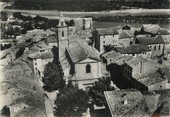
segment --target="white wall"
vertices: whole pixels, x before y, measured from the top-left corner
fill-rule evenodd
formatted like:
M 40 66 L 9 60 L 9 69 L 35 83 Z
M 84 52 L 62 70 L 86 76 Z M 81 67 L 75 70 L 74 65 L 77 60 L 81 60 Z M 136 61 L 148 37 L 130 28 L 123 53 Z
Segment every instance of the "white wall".
M 101 68 L 101 63 L 97 61 L 89 59 L 87 59 L 81 62 L 76 64 L 75 65 L 75 76 L 74 74 L 76 81 L 77 79 L 78 85 L 81 89 L 85 89 L 85 87 L 93 84 L 97 79 L 102 77 Z M 86 66 L 88 63 L 91 67 L 91 71 L 90 73 L 86 73 Z
M 164 48 L 164 44 L 156 44 L 152 45 L 148 45 L 148 47 L 151 49 L 152 53 L 151 57 L 154 58 L 161 55 L 162 53 L 163 55 Z M 154 48 L 156 45 L 156 51 Z M 160 45 L 160 50 L 159 48 Z
M 46 64 L 50 62 L 52 62 L 53 58 L 45 59 L 44 59 L 38 58 L 40 59 L 33 60 L 34 72 L 35 74 L 39 75 L 38 70 L 40 72 L 40 76 L 43 76 L 44 69 Z
M 104 52 L 104 47 L 105 45 L 109 45 L 118 46 L 118 41 L 119 35 L 107 35 L 103 36 L 100 36 L 100 52 Z

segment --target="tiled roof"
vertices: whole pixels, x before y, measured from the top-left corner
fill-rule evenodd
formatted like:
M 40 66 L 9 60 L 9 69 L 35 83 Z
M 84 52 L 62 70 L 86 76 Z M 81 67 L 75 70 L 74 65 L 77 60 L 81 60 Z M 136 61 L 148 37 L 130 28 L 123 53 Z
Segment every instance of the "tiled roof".
M 113 51 L 108 52 L 103 54 L 102 57 L 106 59 L 114 58 L 118 56 L 120 56 L 120 54 L 115 51 L 111 50 Z
M 124 62 L 130 66 L 132 67 L 137 65 L 141 62 L 144 63 L 148 62 L 148 59 L 138 56 L 137 57 L 133 57 L 130 59 L 125 60 Z M 153 62 L 153 64 L 154 64 L 154 63 Z
M 157 34 L 160 35 L 170 35 L 170 33 L 167 29 L 161 28 L 160 29 Z
M 49 45 L 48 47 L 44 41 L 41 41 L 37 43 L 36 46 L 40 49 L 44 49 L 49 48 Z
M 145 24 L 143 25 L 142 26 L 141 31 L 148 33 L 155 34 L 157 34 L 160 28 L 160 26 L 156 24 Z
M 118 35 L 120 33 L 117 31 L 121 29 L 121 27 L 115 27 L 111 28 L 98 28 L 96 29 L 100 36 L 101 34 L 102 36 L 105 35 Z
M 99 55 L 98 51 L 90 46 L 86 43 L 82 41 L 73 41 L 71 42 L 70 42 L 68 47 L 67 50 L 70 56 L 72 61 L 74 62 L 72 63 L 77 63 L 81 61 L 86 59 L 87 58 L 88 58 L 100 61 Z
M 57 37 L 53 36 L 48 36 L 47 38 L 47 42 L 50 43 L 57 42 Z
M 136 38 L 136 42 L 134 43 L 140 43 L 138 44 L 146 45 L 159 44 L 164 44 L 164 40 L 163 40 L 162 36 L 155 37 L 141 36 L 137 36 Z
M 42 53 L 39 52 L 35 52 L 27 56 L 30 58 L 35 59 L 40 59 L 38 58 L 44 59 L 53 58 L 53 54 L 50 52 L 44 52 L 46 53 L 42 52 Z
M 161 77 L 161 75 L 157 72 L 155 70 L 155 72 L 144 74 L 143 74 L 139 77 L 134 77 L 137 81 L 138 79 L 138 81 L 146 86 L 150 86 L 155 84 L 160 83 L 166 80 L 166 79 Z
M 130 30 L 123 30 L 119 35 L 119 39 L 131 38 L 134 37 L 134 33 Z
M 131 113 L 132 111 L 131 116 L 135 116 L 133 115 L 135 112 L 136 116 L 137 117 L 139 116 L 137 115 L 143 115 L 144 117 L 145 113 L 144 111 L 143 113 L 141 109 L 144 107 L 142 107 L 139 109 L 139 107 L 138 108 L 139 110 L 136 109 L 133 108 L 137 106 L 145 106 L 139 104 L 144 102 L 144 98 L 142 94 L 141 95 L 140 91 L 132 90 L 117 90 L 115 91 L 106 91 L 104 92 L 106 100 L 108 104 L 110 111 L 112 115 L 112 117 L 124 117 L 124 115 L 125 115 L 130 111 Z M 137 113 L 138 112 L 140 113 Z
M 147 45 L 136 44 L 131 45 L 126 47 L 117 47 L 116 46 L 115 51 L 118 52 L 122 54 L 139 54 L 145 52 L 151 51 L 150 48 L 149 50 Z

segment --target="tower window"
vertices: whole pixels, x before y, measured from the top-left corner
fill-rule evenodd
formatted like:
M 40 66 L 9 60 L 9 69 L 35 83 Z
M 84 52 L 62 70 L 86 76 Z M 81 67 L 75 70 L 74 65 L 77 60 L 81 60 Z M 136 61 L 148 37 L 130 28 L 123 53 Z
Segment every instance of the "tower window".
M 64 31 L 62 31 L 62 37 L 64 37 Z
M 61 26 L 65 25 L 63 24 L 65 23 L 61 22 Z
M 91 67 L 88 63 L 86 66 L 86 73 L 90 73 L 91 71 Z

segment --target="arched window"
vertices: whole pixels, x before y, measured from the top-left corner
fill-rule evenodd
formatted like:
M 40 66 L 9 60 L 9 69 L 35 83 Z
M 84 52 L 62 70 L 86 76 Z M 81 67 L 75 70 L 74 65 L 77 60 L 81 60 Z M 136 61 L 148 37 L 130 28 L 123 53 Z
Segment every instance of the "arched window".
M 86 73 L 90 73 L 91 71 L 91 67 L 88 63 L 86 66 Z
M 156 50 L 156 44 L 154 47 L 154 50 Z
M 160 51 L 161 47 L 159 44 L 159 49 Z
M 64 31 L 62 31 L 62 37 L 64 37 Z

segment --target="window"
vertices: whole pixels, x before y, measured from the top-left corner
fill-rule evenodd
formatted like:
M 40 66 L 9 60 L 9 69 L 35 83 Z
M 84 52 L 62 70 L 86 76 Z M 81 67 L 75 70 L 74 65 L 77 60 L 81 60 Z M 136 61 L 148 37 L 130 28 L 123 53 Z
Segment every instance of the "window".
M 64 31 L 62 31 L 62 37 L 64 37 Z
M 88 63 L 86 66 L 86 73 L 90 73 L 91 71 L 91 67 Z
M 154 50 L 156 50 L 156 44 L 154 47 Z
M 65 23 L 61 22 L 61 26 L 64 26 L 64 24 Z
M 159 49 L 160 51 L 161 47 L 159 44 Z

